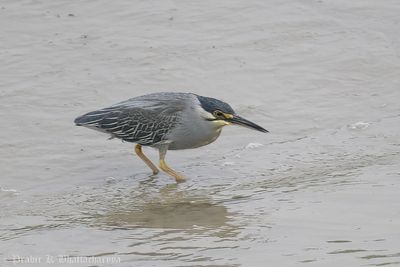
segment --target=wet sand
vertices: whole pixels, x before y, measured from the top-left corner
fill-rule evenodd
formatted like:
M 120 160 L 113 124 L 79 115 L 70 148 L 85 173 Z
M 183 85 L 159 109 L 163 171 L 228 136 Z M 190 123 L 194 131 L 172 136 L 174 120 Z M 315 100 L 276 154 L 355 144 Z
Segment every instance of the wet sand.
M 0 266 L 39 266 L 35 259 L 52 266 L 400 266 L 400 105 L 400 38 L 398 32 L 400 21 L 400 3 L 396 1 L 238 1 L 214 2 L 94 1 L 1 1 L 0 6 L 0 122 L 2 126 L 0 133 Z M 216 143 L 196 150 L 170 151 L 167 156 L 169 164 L 189 178 L 186 183 L 178 184 L 164 174 L 149 178 L 149 170 L 134 154 L 132 144 L 107 139 L 106 135 L 72 125 L 76 116 L 138 95 L 160 91 L 192 92 L 225 100 L 240 114 L 271 131 L 269 135 L 237 127 L 226 127 Z M 146 148 L 146 153 L 153 159 L 157 159 L 157 152 Z

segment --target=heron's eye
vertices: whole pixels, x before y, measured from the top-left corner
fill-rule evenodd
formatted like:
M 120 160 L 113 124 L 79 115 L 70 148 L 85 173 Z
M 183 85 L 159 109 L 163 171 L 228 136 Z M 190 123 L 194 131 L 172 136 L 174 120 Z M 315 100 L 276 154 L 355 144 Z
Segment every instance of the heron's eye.
M 218 110 L 217 110 L 213 112 L 213 115 L 218 118 L 220 117 L 224 118 L 224 116 L 223 112 L 222 112 Z

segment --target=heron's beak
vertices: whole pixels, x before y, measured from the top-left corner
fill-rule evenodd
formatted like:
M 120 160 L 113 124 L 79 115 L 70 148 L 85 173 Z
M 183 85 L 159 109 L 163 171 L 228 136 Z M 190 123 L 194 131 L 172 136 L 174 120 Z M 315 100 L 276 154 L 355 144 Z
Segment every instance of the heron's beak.
M 267 133 L 269 131 L 258 125 L 252 122 L 237 115 L 232 115 L 232 117 L 231 118 L 227 118 L 226 121 L 230 122 L 230 123 L 242 126 L 259 131 Z

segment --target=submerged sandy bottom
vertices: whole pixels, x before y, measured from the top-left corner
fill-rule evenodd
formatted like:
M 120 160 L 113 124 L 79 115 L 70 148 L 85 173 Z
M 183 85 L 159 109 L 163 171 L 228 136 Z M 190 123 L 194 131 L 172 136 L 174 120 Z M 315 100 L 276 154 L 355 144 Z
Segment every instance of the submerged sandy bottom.
M 108 266 L 115 260 L 121 266 L 392 266 L 400 265 L 400 134 L 400 36 L 400 3 L 396 1 L 338 1 L 199 1 L 185 2 L 121 1 L 117 3 L 106 1 L 2 1 L 0 5 L 0 125 L 0 258 L 2 266 L 34 265 L 33 259 L 53 259 L 56 266 Z M 134 155 L 132 144 L 111 140 L 98 132 L 73 126 L 73 119 L 80 114 L 138 95 L 158 91 L 187 91 L 226 100 L 243 116 L 258 123 L 272 132 L 265 134 L 237 127 L 226 128 L 214 144 L 195 150 L 169 152 L 167 157 L 169 164 L 189 177 L 188 183 L 178 184 L 164 174 L 149 178 L 149 169 Z M 151 158 L 157 159 L 157 152 L 145 150 Z

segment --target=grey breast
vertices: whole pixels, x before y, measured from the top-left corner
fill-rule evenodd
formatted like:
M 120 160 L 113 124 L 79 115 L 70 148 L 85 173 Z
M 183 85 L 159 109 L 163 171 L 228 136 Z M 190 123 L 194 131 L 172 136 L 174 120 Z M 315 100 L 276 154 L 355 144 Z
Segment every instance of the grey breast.
M 182 115 L 180 119 L 180 123 L 175 126 L 169 133 L 168 138 L 171 142 L 168 148 L 172 150 L 185 149 L 195 148 L 203 146 L 211 143 L 217 139 L 221 132 L 222 126 L 214 123 L 203 118 L 201 114 L 206 112 L 201 106 L 197 96 L 193 95 L 191 101 L 189 101 L 190 104 Z

